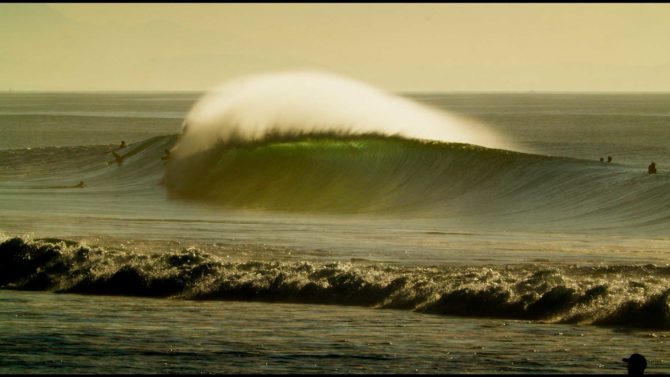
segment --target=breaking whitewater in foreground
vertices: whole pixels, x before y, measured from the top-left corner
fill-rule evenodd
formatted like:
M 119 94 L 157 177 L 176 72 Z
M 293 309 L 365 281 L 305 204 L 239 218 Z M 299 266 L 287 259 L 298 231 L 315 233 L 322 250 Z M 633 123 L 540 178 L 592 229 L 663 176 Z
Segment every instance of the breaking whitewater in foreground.
M 574 323 L 660 329 L 670 329 L 670 268 L 647 265 L 588 267 L 573 266 L 549 267 L 526 265 L 482 267 L 407 267 L 353 262 L 349 263 L 257 261 L 231 262 L 193 248 L 176 252 L 144 254 L 93 247 L 69 241 L 52 239 L 27 240 L 19 237 L 4 240 L 0 245 L 0 287 L 7 289 L 112 295 L 159 297 L 204 300 L 231 300 L 364 306 L 368 307 L 411 310 L 432 314 L 536 320 L 554 323 Z

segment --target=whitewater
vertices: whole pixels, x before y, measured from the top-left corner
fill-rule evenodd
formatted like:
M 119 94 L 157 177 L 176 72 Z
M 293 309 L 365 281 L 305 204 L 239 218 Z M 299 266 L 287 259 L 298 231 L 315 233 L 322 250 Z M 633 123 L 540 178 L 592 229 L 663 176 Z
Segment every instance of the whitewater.
M 670 333 L 669 203 L 670 103 L 667 94 L 390 94 L 351 79 L 314 72 L 293 72 L 239 78 L 205 93 L 0 94 L 0 315 L 1 330 L 8 335 L 0 342 L 1 372 L 83 372 L 251 372 L 590 373 L 623 371 L 620 358 L 639 351 L 650 361 L 650 372 L 670 372 L 664 341 Z M 126 158 L 118 165 L 110 152 L 123 140 L 128 144 L 116 151 Z M 660 173 L 649 176 L 645 167 L 654 160 Z M 37 347 L 45 343 L 61 344 L 58 348 Z M 92 362 L 104 354 L 107 365 Z M 612 155 L 613 163 L 598 161 Z

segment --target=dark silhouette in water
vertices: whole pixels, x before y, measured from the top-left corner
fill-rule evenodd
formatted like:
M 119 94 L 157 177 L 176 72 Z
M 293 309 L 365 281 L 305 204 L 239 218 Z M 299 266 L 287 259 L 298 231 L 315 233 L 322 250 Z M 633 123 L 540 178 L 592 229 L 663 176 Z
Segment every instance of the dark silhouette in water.
M 72 186 L 72 188 L 84 188 L 86 186 L 83 180 L 81 181 L 76 185 Z
M 115 159 L 115 162 L 120 166 L 125 158 L 126 157 L 119 155 L 115 150 L 111 151 Z
M 610 163 L 612 162 L 612 157 L 610 156 L 608 156 L 607 162 Z
M 122 140 L 120 145 L 114 148 L 109 152 L 114 156 L 116 164 L 120 166 L 122 163 L 125 157 L 122 156 L 115 152 L 126 147 L 126 143 Z M 107 163 L 111 165 L 112 162 Z
M 600 157 L 600 162 L 604 162 L 604 158 L 602 157 Z
M 645 370 L 647 366 L 647 362 L 645 357 L 638 353 L 634 353 L 628 358 L 624 358 L 621 360 L 627 363 L 628 375 L 639 376 L 643 375 Z
M 648 167 L 648 173 L 651 174 L 655 174 L 657 173 L 656 169 L 656 165 L 655 162 L 652 162 Z

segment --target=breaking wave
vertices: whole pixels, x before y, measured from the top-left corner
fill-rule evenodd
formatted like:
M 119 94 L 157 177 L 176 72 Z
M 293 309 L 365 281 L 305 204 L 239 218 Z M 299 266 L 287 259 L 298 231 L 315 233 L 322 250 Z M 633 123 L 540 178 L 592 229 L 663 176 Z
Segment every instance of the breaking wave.
M 223 143 L 206 151 L 172 161 L 166 166 L 165 185 L 175 197 L 212 201 L 233 207 L 312 212 L 396 214 L 437 217 L 486 217 L 495 214 L 498 219 L 563 222 L 578 227 L 588 223 L 633 226 L 663 226 L 670 217 L 670 194 L 665 188 L 669 182 L 668 176 L 654 176 L 615 164 L 529 154 L 465 144 L 415 140 L 373 134 L 353 136 L 325 134 L 279 136 L 254 143 Z
M 646 265 L 544 267 L 532 265 L 482 267 L 455 267 L 451 266 L 419 267 L 388 266 L 380 264 L 258 261 L 230 262 L 194 248 L 173 252 L 141 254 L 120 250 L 109 250 L 57 239 L 29 240 L 17 237 L 4 239 L 0 245 L 0 288 L 23 290 L 44 290 L 56 292 L 214 300 L 232 300 L 347 305 L 410 310 L 434 314 L 535 320 L 556 323 L 570 323 L 662 329 L 670 329 L 670 268 Z
M 174 149 L 175 158 L 183 157 L 212 148 L 219 142 L 255 142 L 278 136 L 301 134 L 328 133 L 343 135 L 377 134 L 449 142 L 457 142 L 509 149 L 511 145 L 494 132 L 478 122 L 431 108 L 403 97 L 388 93 L 361 82 L 335 74 L 316 71 L 294 71 L 258 75 L 239 78 L 210 91 L 195 104 L 184 121 L 183 134 Z
M 548 229 L 582 229 L 611 228 L 664 231 L 670 219 L 670 176 L 665 174 L 649 175 L 643 171 L 620 165 L 566 158 L 544 156 L 458 143 L 447 143 L 372 134 L 343 136 L 326 134 L 277 135 L 258 142 L 223 143 L 187 157 L 162 160 L 164 153 L 179 141 L 179 135 L 159 136 L 131 144 L 119 152 L 125 157 L 122 165 L 115 164 L 106 146 L 54 147 L 0 151 L 0 174 L 5 188 L 78 190 L 72 186 L 83 179 L 88 186 L 86 192 L 101 191 L 151 192 L 155 195 L 164 195 L 165 188 L 173 200 L 194 200 L 232 208 L 330 214 L 360 214 L 378 216 L 453 218 L 473 224 L 491 225 L 487 221 Z

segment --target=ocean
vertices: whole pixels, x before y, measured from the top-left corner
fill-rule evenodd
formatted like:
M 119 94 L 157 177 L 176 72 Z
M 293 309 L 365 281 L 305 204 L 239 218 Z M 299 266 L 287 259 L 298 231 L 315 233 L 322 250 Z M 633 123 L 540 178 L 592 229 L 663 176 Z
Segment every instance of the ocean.
M 626 373 L 622 358 L 638 351 L 648 359 L 648 373 L 670 373 L 670 358 L 665 341 L 670 335 L 670 93 L 409 93 L 402 97 L 488 127 L 509 142 L 510 148 L 490 148 L 468 143 L 427 140 L 382 133 L 299 132 L 251 141 L 213 142 L 207 149 L 185 156 L 166 155 L 186 136 L 185 119 L 203 93 L 1 93 L 0 98 L 0 373 Z M 658 174 L 647 174 L 649 163 L 656 162 Z M 124 157 L 118 164 L 111 150 Z

